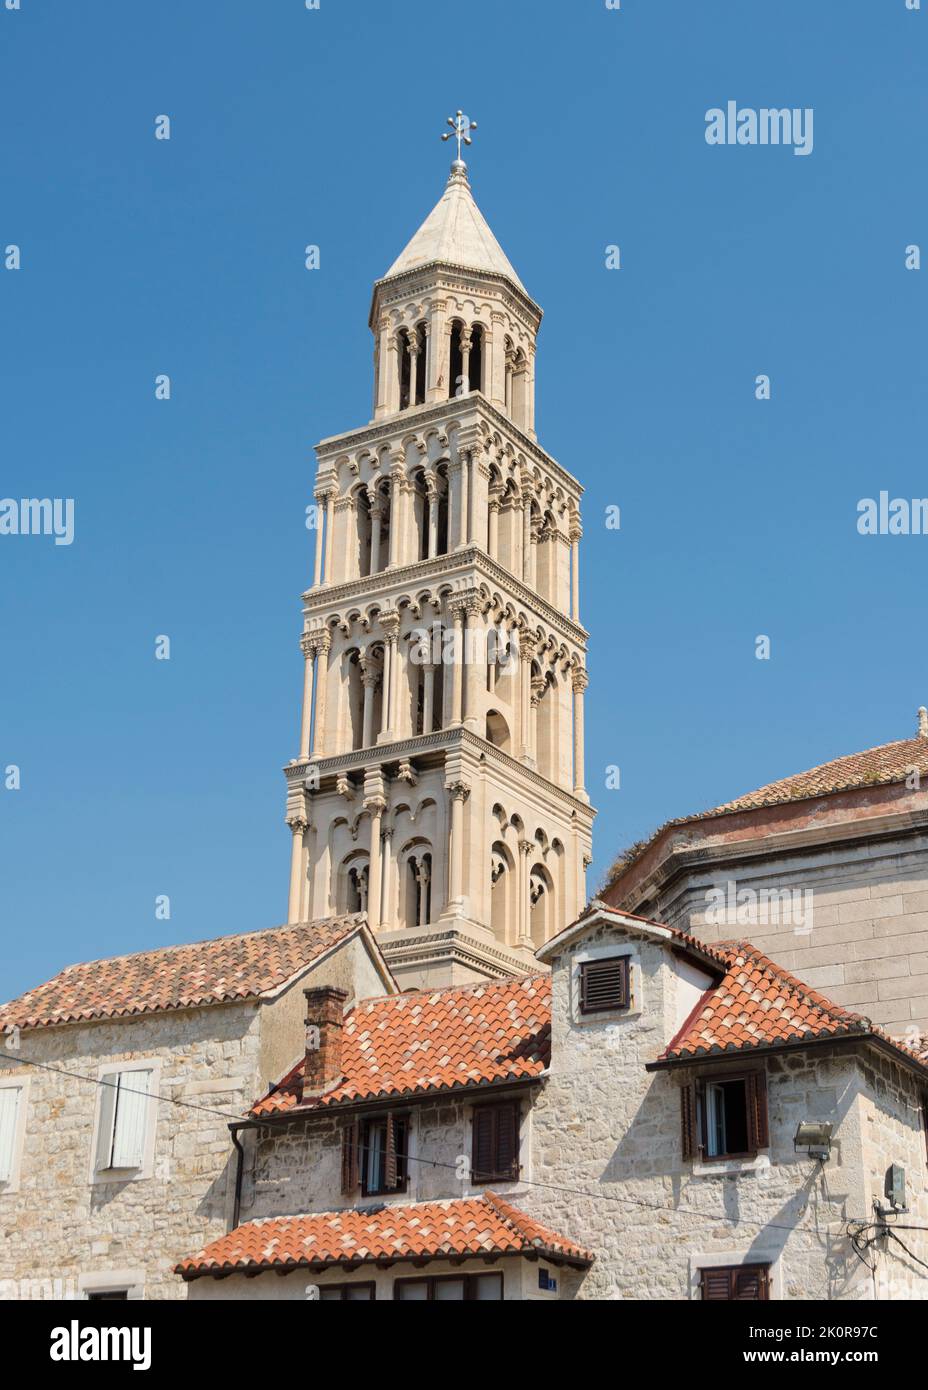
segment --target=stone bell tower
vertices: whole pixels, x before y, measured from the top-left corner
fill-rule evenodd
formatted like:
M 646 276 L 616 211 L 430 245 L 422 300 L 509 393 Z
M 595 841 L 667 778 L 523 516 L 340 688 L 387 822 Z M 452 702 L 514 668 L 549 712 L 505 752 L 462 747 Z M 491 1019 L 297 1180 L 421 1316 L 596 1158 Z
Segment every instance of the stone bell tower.
M 534 358 L 541 311 L 526 291 L 474 201 L 465 165 L 458 157 L 440 201 L 373 291 L 370 325 L 374 338 L 373 420 L 318 444 L 316 551 L 314 585 L 303 595 L 305 676 L 299 756 L 287 768 L 287 820 L 293 836 L 288 920 L 304 921 L 340 912 L 364 911 L 404 988 L 464 983 L 533 969 L 535 949 L 572 920 L 584 906 L 593 814 L 582 780 L 586 634 L 578 619 L 579 484 L 535 442 Z

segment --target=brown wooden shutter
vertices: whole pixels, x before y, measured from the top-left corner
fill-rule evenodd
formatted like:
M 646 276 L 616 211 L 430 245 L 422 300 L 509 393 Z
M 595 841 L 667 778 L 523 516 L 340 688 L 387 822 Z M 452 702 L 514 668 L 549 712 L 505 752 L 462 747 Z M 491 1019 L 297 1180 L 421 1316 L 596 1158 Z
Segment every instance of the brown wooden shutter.
M 497 1112 L 495 1168 L 494 1176 L 499 1179 L 516 1180 L 519 1175 L 519 1107 L 517 1102 L 498 1107 Z
M 707 1301 L 729 1301 L 731 1297 L 731 1268 L 717 1268 L 715 1269 L 705 1269 L 701 1271 L 701 1284 L 702 1300 Z
M 751 1072 L 747 1078 L 747 1092 L 746 1099 L 747 1105 L 749 1150 L 753 1152 L 769 1147 L 769 1131 L 766 1072 Z
M 388 1112 L 386 1117 L 385 1136 L 384 1179 L 384 1185 L 387 1190 L 394 1190 L 397 1186 L 397 1162 L 394 1117 L 392 1112 Z
M 477 1181 L 487 1181 L 493 1177 L 494 1122 L 493 1108 L 488 1106 L 475 1107 L 473 1117 L 472 1180 Z
M 581 1000 L 580 1005 L 582 1013 L 606 1012 L 629 1007 L 629 957 L 623 956 L 585 962 L 580 967 Z
M 735 1301 L 763 1301 L 769 1298 L 768 1269 L 763 1266 L 740 1266 L 731 1270 L 732 1282 L 731 1299 Z
M 360 1142 L 359 1123 L 357 1119 L 349 1122 L 343 1130 L 342 1141 L 342 1194 L 352 1194 L 356 1191 L 359 1181 L 359 1152 Z
M 699 1154 L 699 1146 L 696 1099 L 696 1084 L 690 1083 L 681 1087 L 680 1095 L 681 1101 L 681 1124 L 683 1160 L 695 1160 Z

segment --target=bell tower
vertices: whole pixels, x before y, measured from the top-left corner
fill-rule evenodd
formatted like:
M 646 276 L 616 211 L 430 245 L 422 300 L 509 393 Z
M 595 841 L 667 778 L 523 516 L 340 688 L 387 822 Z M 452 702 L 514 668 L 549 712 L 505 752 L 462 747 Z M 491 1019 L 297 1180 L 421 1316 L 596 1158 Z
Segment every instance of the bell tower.
M 537 445 L 534 422 L 534 358 L 542 312 L 528 294 L 474 201 L 465 163 L 457 158 L 441 199 L 373 291 L 370 324 L 374 339 L 373 420 L 317 445 L 315 582 L 303 596 L 304 684 L 299 756 L 287 766 L 287 821 L 292 834 L 289 921 L 298 922 L 342 912 L 364 911 L 402 987 L 433 987 L 533 969 L 535 950 L 583 909 L 593 814 L 583 782 L 583 711 L 587 635 L 578 618 L 579 483 Z M 458 112 L 454 132 L 468 143 L 465 118 Z

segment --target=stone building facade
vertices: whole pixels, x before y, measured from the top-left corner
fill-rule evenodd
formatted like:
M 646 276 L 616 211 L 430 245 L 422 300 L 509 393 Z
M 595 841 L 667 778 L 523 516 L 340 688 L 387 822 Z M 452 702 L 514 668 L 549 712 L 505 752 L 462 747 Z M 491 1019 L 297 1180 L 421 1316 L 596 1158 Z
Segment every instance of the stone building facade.
M 928 1031 L 928 713 L 920 710 L 917 735 L 840 759 L 758 790 L 709 812 L 671 822 L 618 863 L 603 898 L 618 908 L 663 920 L 710 942 L 744 935 L 773 959 L 840 1003 L 865 1014 L 895 1035 L 913 1037 Z
M 228 1131 L 264 1084 L 292 1062 L 304 1036 L 304 986 L 309 980 L 339 985 L 353 998 L 396 988 L 362 920 L 350 919 L 254 933 L 76 966 L 0 1009 L 6 1046 L 0 1049 L 0 1096 L 16 1097 L 11 1164 L 0 1175 L 0 1298 L 176 1298 L 185 1296 L 171 1270 L 189 1247 L 192 1230 L 208 1239 L 227 1231 L 234 1207 L 234 1155 Z
M 911 1299 L 928 1297 L 928 1164 L 928 1068 L 923 1059 L 788 975 L 744 942 L 719 951 L 677 931 L 596 905 L 538 952 L 552 974 L 365 1002 L 337 1018 L 309 994 L 308 1019 L 325 1017 L 340 1032 L 329 1053 L 330 1076 L 317 1075 L 314 1050 L 253 1107 L 249 1120 L 239 1225 L 178 1265 L 193 1298 L 392 1299 Z M 822 1158 L 798 1145 L 801 1125 L 816 1125 Z M 485 1120 L 507 1112 L 514 1127 L 506 1143 Z M 906 1196 L 887 1197 L 887 1175 L 903 1172 Z M 386 1132 L 395 1146 L 391 1179 L 382 1160 Z M 360 1142 L 362 1180 L 349 1170 Z M 363 1174 L 372 1162 L 379 1177 L 365 1188 Z
M 294 922 L 345 910 L 365 910 L 403 987 L 467 982 L 531 969 L 533 950 L 576 916 L 584 904 L 593 815 L 583 780 L 583 708 L 587 635 L 579 620 L 580 485 L 535 441 L 533 355 L 542 312 L 526 292 L 474 202 L 464 164 L 456 160 L 442 199 L 373 292 L 370 325 L 375 338 L 373 420 L 318 445 L 316 582 L 303 597 L 305 678 L 299 755 L 287 768 L 287 820 L 293 834 L 289 917 Z

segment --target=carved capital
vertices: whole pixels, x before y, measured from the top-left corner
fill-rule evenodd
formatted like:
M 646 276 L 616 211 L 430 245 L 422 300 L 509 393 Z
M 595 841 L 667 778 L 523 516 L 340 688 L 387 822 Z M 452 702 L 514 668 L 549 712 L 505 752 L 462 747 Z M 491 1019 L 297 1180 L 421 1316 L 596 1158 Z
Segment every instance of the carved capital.
M 363 809 L 369 813 L 372 818 L 382 816 L 386 808 L 387 804 L 384 798 L 378 796 L 374 796 L 365 799 L 363 803 Z
M 396 644 L 400 626 L 400 616 L 398 612 L 394 611 L 388 611 L 380 614 L 379 621 L 386 641 L 391 644 Z
M 582 693 L 587 689 L 589 682 L 588 674 L 585 668 L 577 666 L 572 668 L 571 676 L 573 692 Z
M 294 836 L 300 835 L 301 837 L 309 828 L 309 823 L 304 819 L 297 817 L 288 818 L 287 823 L 291 830 Z
M 471 789 L 467 783 L 461 780 L 457 780 L 446 784 L 446 789 L 452 802 L 456 801 L 465 802 L 469 797 Z

